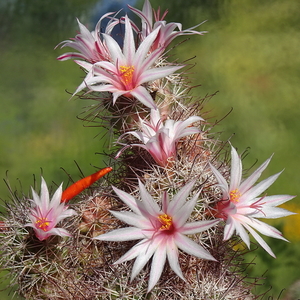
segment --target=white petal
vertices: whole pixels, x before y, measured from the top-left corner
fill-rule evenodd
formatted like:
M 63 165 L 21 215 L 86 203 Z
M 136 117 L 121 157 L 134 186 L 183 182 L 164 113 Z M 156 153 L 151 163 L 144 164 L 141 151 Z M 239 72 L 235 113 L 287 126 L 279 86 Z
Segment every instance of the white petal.
M 296 214 L 296 213 L 288 211 L 288 210 L 278 207 L 268 207 L 264 206 L 262 210 L 257 212 L 256 214 L 250 216 L 257 218 L 269 218 L 274 219 Z
M 120 65 L 126 65 L 126 58 L 125 58 L 119 45 L 111 36 L 103 33 L 103 36 L 107 46 L 109 50 L 110 55 L 115 65 L 117 65 L 117 61 L 119 64 Z
M 242 172 L 242 165 L 241 160 L 237 152 L 234 147 L 231 146 L 231 172 L 230 185 L 229 190 L 231 191 L 236 189 L 239 188 L 240 182 L 241 182 Z
M 113 85 L 111 84 L 102 84 L 94 86 L 91 85 L 96 83 L 98 82 L 92 82 L 87 86 L 90 90 L 100 92 L 109 92 L 113 93 L 113 103 L 114 105 L 118 97 L 126 93 L 126 91 L 121 91 Z M 94 78 L 95 79 L 99 78 L 98 77 L 98 76 Z
M 47 185 L 43 177 L 41 179 L 41 193 L 40 197 L 41 205 L 42 212 L 44 212 L 48 210 L 49 206 L 49 201 L 50 203 L 49 197 L 49 193 Z
M 139 84 L 141 84 L 155 80 L 161 78 L 165 77 L 173 73 L 182 68 L 184 67 L 182 66 L 168 66 L 164 67 L 158 67 L 150 69 L 143 71 L 139 77 Z
M 145 238 L 145 236 L 143 232 L 144 231 L 139 228 L 133 227 L 127 227 L 123 228 L 117 229 L 107 233 L 99 235 L 99 236 L 92 238 L 95 239 L 105 241 L 123 241 L 136 240 Z
M 260 182 L 255 186 L 250 189 L 243 194 L 240 199 L 241 202 L 245 201 L 250 200 L 257 197 L 262 193 L 270 186 L 274 183 L 274 182 L 279 176 L 282 172 L 278 172 L 280 173 L 275 174 Z
M 161 212 L 160 208 L 156 202 L 154 200 L 150 194 L 149 194 L 140 180 L 138 180 L 139 184 L 139 188 L 142 201 L 142 204 L 141 202 L 137 202 L 140 209 L 143 215 L 147 216 L 151 215 L 153 216 L 157 215 Z
M 131 277 L 131 282 L 142 269 L 149 260 L 153 254 L 157 249 L 158 245 L 149 240 L 143 244 L 143 247 L 139 247 L 139 253 L 137 257 L 133 266 Z
M 58 207 L 60 205 L 62 193 L 62 184 L 61 184 L 58 189 L 57 189 L 52 197 L 49 207 L 50 208 L 54 208 L 54 209 Z
M 184 205 L 183 204 L 180 210 L 179 210 L 174 214 L 173 215 L 173 221 L 175 225 L 176 223 L 176 228 L 181 228 L 186 222 L 194 208 L 197 200 L 199 196 L 200 192 L 199 192 L 189 201 L 185 202 Z
M 140 68 L 153 43 L 153 42 L 157 36 L 158 32 L 159 32 L 159 28 L 157 28 L 157 29 L 151 32 L 143 41 L 140 45 L 136 52 L 134 64 L 139 68 Z M 152 54 L 148 55 L 151 56 L 151 55 Z
M 102 68 L 109 71 L 110 72 L 114 74 L 116 74 L 118 70 L 117 69 L 115 65 L 110 62 L 106 61 L 102 61 L 94 64 L 93 67 L 94 75 L 96 75 L 103 74 L 104 70 L 100 69 Z
M 71 234 L 68 231 L 62 228 L 52 228 L 52 229 L 44 233 L 54 235 L 65 236 L 69 236 L 70 238 Z
M 144 143 L 145 143 L 145 137 L 143 133 L 138 131 L 129 131 L 131 132 L 127 132 L 126 134 L 130 134 L 132 135 Z
M 152 109 L 156 109 L 157 107 L 148 91 L 143 86 L 139 86 L 134 89 L 135 90 L 130 91 L 131 95 L 134 97 L 146 106 Z
M 33 199 L 32 199 L 34 203 L 34 207 L 35 206 L 41 207 L 41 200 L 37 193 L 34 191 L 32 187 L 31 186 L 32 195 Z
M 179 191 L 173 198 L 170 202 L 168 208 L 168 209 L 165 213 L 169 214 L 170 215 L 174 215 L 179 211 L 186 201 L 186 200 L 192 189 L 195 183 L 195 180 L 192 180 L 192 181 L 188 183 L 182 188 Z
M 229 188 L 226 180 L 225 179 L 217 169 L 210 163 L 209 164 L 210 166 L 212 171 L 214 174 L 224 194 L 225 198 L 229 198 Z
M 246 223 L 245 226 L 249 231 L 256 241 L 260 244 L 262 248 L 266 250 L 272 257 L 276 258 L 275 254 L 273 252 L 266 242 L 249 226 Z
M 151 124 L 156 127 L 159 123 L 160 124 L 159 129 L 161 126 L 161 118 L 160 111 L 157 109 L 151 109 L 150 116 Z
M 72 216 L 77 215 L 77 212 L 75 210 L 71 209 L 67 209 L 63 208 L 65 209 L 60 213 L 57 216 L 57 218 L 56 223 L 57 223 L 66 218 Z M 62 207 L 64 207 L 64 204 L 61 204 Z
M 211 254 L 202 247 L 195 242 L 183 235 L 179 233 L 176 233 L 174 239 L 175 244 L 182 250 L 188 254 L 201 258 L 211 260 L 216 261 Z
M 185 279 L 182 273 L 179 263 L 178 259 L 179 253 L 178 249 L 176 245 L 173 240 L 174 239 L 169 239 L 167 243 L 167 255 L 169 264 L 171 268 L 181 279 L 185 281 Z
M 134 62 L 133 61 L 135 53 L 135 45 L 132 28 L 130 21 L 127 15 L 125 17 L 125 35 L 124 39 L 123 52 L 125 57 L 127 61 L 127 65 L 133 65 Z
M 253 218 L 251 218 L 243 217 L 243 224 L 246 228 L 245 224 L 247 224 L 252 227 L 256 230 L 265 235 L 271 237 L 284 240 L 287 241 L 282 235 L 281 232 L 274 227 Z
M 240 193 L 244 193 L 251 188 L 261 175 L 263 171 L 267 168 L 268 165 L 271 160 L 272 156 L 268 159 L 258 168 L 246 179 L 242 182 L 239 189 Z
M 182 130 L 180 134 L 176 134 L 174 138 L 176 141 L 181 138 L 189 135 L 196 134 L 200 133 L 202 131 L 196 127 L 187 127 L 189 128 L 185 128 L 183 131 Z
M 77 64 L 88 72 L 90 72 L 92 70 L 93 66 L 94 65 L 88 62 L 79 60 L 76 60 L 73 62 L 77 63 Z
M 134 197 L 127 193 L 113 186 L 112 187 L 113 189 L 117 195 L 131 210 L 137 214 L 141 214 L 136 203 L 136 199 Z
M 262 202 L 266 203 L 262 206 L 277 206 L 282 204 L 294 198 L 295 198 L 295 196 L 289 195 L 275 195 L 271 196 L 266 196 L 264 197 Z
M 134 246 L 128 251 L 120 258 L 115 262 L 113 263 L 115 264 L 119 264 L 132 259 L 136 258 L 140 253 L 141 249 L 143 249 L 145 246 L 145 242 L 147 245 L 148 241 L 149 240 L 143 240 Z
M 162 246 L 159 246 L 156 250 L 153 256 L 152 261 L 150 275 L 149 281 L 148 288 L 147 292 L 151 292 L 150 291 L 155 285 L 158 281 L 162 273 L 164 265 L 165 265 L 166 257 L 166 247 Z
M 204 221 L 199 221 L 190 223 L 186 223 L 180 230 L 181 233 L 185 235 L 193 234 L 201 232 L 206 230 L 218 224 L 221 221 L 218 219 L 214 220 Z
M 90 71 L 87 75 L 83 81 L 77 88 L 73 94 L 73 96 L 84 89 L 88 87 L 88 85 L 90 85 L 95 83 L 97 83 L 93 81 L 95 80 L 93 76 L 92 71 Z M 88 81 L 89 83 L 89 84 L 87 83 Z
M 80 22 L 78 18 L 77 17 L 78 27 L 79 25 L 80 35 L 83 37 L 81 38 L 87 39 L 89 43 L 93 43 L 94 41 L 94 39 L 90 31 Z
M 141 20 L 143 24 L 143 36 L 147 35 L 147 32 L 145 32 L 146 29 L 151 30 L 153 21 L 152 20 L 152 16 L 153 12 L 152 11 L 152 7 L 149 1 L 150 0 L 145 0 L 142 11 L 139 10 L 133 7 L 128 4 L 129 9 L 135 13 Z
M 191 124 L 196 122 L 203 121 L 203 118 L 202 118 L 198 116 L 192 116 L 187 119 L 183 121 L 174 123 L 174 129 L 176 137 L 176 138 L 180 138 L 187 135 L 197 133 L 201 132 L 199 131 L 201 130 L 195 127 L 190 127 Z M 188 133 L 190 129 L 194 129 L 192 131 L 192 133 Z
M 224 229 L 224 238 L 223 238 L 225 241 L 231 238 L 232 235 L 234 234 L 235 228 L 233 219 L 231 217 L 227 217 L 229 218 L 226 221 L 226 223 Z
M 140 58 L 136 56 L 136 58 L 135 62 L 139 67 L 139 72 L 138 76 L 139 76 L 145 72 L 146 70 L 150 69 L 159 58 L 162 54 L 164 52 L 164 48 L 160 47 L 161 48 L 156 49 L 152 52 L 144 59 L 142 61 L 142 55 Z
M 128 224 L 129 225 L 140 228 L 141 229 L 148 229 L 152 227 L 150 221 L 149 223 L 149 219 L 146 219 L 144 216 L 138 215 L 132 212 L 126 211 L 119 212 L 117 211 L 110 211 L 114 216 L 123 222 Z
M 244 229 L 243 225 L 244 227 L 246 223 L 243 223 L 239 220 L 234 220 L 235 224 L 235 228 L 237 235 L 239 235 L 244 242 L 250 250 L 250 238 L 248 232 Z
M 113 105 L 115 104 L 117 99 L 121 96 L 127 93 L 126 91 L 121 91 L 117 88 L 113 87 L 114 88 L 110 88 L 109 91 L 108 89 L 106 90 L 111 92 L 113 93 Z

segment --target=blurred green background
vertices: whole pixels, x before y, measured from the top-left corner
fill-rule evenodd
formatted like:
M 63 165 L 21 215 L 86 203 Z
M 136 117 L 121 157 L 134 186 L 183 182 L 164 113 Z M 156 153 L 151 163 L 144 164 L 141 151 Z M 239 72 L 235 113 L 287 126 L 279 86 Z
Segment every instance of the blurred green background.
M 184 61 L 195 56 L 189 63 L 197 65 L 189 72 L 193 85 L 203 85 L 192 91 L 196 98 L 219 91 L 207 105 L 207 109 L 212 109 L 212 121 L 220 119 L 233 108 L 232 112 L 217 126 L 216 131 L 223 131 L 222 139 L 227 140 L 232 134 L 231 143 L 241 151 L 249 147 L 249 154 L 244 162 L 245 168 L 250 167 L 257 159 L 259 165 L 275 152 L 271 163 L 264 175 L 265 177 L 286 169 L 275 184 L 268 190 L 268 194 L 299 194 L 300 170 L 299 147 L 300 113 L 299 109 L 300 89 L 300 2 L 296 0 L 188 0 L 170 0 L 166 1 L 152 0 L 153 8 L 170 9 L 166 20 L 182 22 L 185 29 L 208 19 L 199 29 L 210 31 L 203 36 L 191 36 L 190 40 L 172 50 L 172 54 Z M 66 91 L 73 92 L 81 81 L 83 74 L 73 61 L 58 62 L 55 57 L 71 49 L 53 50 L 59 42 L 74 36 L 78 29 L 76 17 L 91 30 L 101 15 L 108 11 L 117 11 L 116 7 L 125 3 L 133 4 L 134 0 L 130 1 L 32 0 L 8 0 L 0 2 L 0 99 L 1 103 L 0 118 L 0 177 L 5 178 L 7 169 L 11 185 L 18 188 L 20 179 L 25 194 L 33 183 L 33 173 L 39 177 L 42 172 L 47 182 L 68 182 L 68 177 L 63 168 L 76 180 L 81 176 L 74 159 L 86 175 L 95 171 L 94 166 L 101 167 L 105 166 L 105 158 L 97 153 L 107 149 L 109 143 L 99 128 L 91 127 L 76 118 L 92 102 L 72 99 Z M 261 250 L 249 254 L 246 260 L 250 261 L 255 257 L 256 265 L 245 270 L 251 276 L 261 276 L 267 271 L 264 286 L 257 287 L 256 293 L 262 293 L 272 286 L 272 290 L 263 299 L 278 298 L 281 290 L 286 289 L 300 277 L 300 217 L 292 216 L 274 223 L 292 243 L 267 239 L 278 258 L 274 260 Z M 300 211 L 297 197 L 284 207 L 294 211 Z M 2 180 L 0 186 L 0 197 L 8 200 L 8 192 Z M 0 295 L 2 300 L 13 298 L 6 290 Z M 143 0 L 135 5 L 141 9 Z

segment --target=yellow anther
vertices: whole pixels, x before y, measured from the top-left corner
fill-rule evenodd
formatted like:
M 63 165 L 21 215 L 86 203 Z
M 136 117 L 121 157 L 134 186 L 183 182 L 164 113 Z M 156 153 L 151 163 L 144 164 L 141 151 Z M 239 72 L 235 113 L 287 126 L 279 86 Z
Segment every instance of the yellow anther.
M 36 223 L 37 226 L 44 231 L 48 231 L 48 227 L 50 223 L 47 219 L 48 218 L 41 218 L 37 220 Z
M 158 218 L 161 223 L 162 224 L 163 224 L 160 228 L 160 230 L 169 230 L 171 228 L 172 224 L 172 217 L 170 217 L 170 216 L 166 214 L 161 214 L 163 215 L 159 215 Z
M 124 84 L 127 85 L 132 83 L 132 79 L 133 75 L 135 69 L 134 66 L 121 66 L 120 65 L 119 70 L 121 74 L 121 79 Z
M 230 201 L 235 202 L 239 202 L 239 200 L 241 196 L 241 194 L 238 189 L 234 189 L 236 190 L 232 190 L 229 195 L 230 195 Z

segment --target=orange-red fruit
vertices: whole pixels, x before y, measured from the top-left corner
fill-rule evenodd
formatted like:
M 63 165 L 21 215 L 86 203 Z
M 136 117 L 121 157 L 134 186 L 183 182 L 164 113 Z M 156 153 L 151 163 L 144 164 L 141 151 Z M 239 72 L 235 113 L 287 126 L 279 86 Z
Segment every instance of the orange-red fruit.
M 67 202 L 87 188 L 102 177 L 111 171 L 112 171 L 112 167 L 107 167 L 105 168 L 100 170 L 95 173 L 88 176 L 84 178 L 79 180 L 70 186 L 65 190 L 63 191 L 62 195 L 61 202 Z

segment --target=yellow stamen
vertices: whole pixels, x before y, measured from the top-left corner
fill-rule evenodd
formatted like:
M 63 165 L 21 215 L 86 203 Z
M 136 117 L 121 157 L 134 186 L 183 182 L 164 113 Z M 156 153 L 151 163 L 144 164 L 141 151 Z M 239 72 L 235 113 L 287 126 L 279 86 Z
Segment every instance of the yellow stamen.
M 134 66 L 121 66 L 120 65 L 119 70 L 121 73 L 121 79 L 124 84 L 127 85 L 132 83 L 132 79 L 133 75 L 135 69 Z
M 36 223 L 36 224 L 38 227 L 39 228 L 46 232 L 47 230 L 48 232 L 48 227 L 50 223 L 47 219 L 48 218 L 41 218 L 37 220 Z
M 160 230 L 169 230 L 171 228 L 172 224 L 172 217 L 170 217 L 170 216 L 166 214 L 163 214 L 158 216 L 159 221 L 163 224 L 160 228 Z
M 241 196 L 241 194 L 238 189 L 234 189 L 236 190 L 232 190 L 229 195 L 230 195 L 230 201 L 235 202 L 239 202 L 239 200 Z

